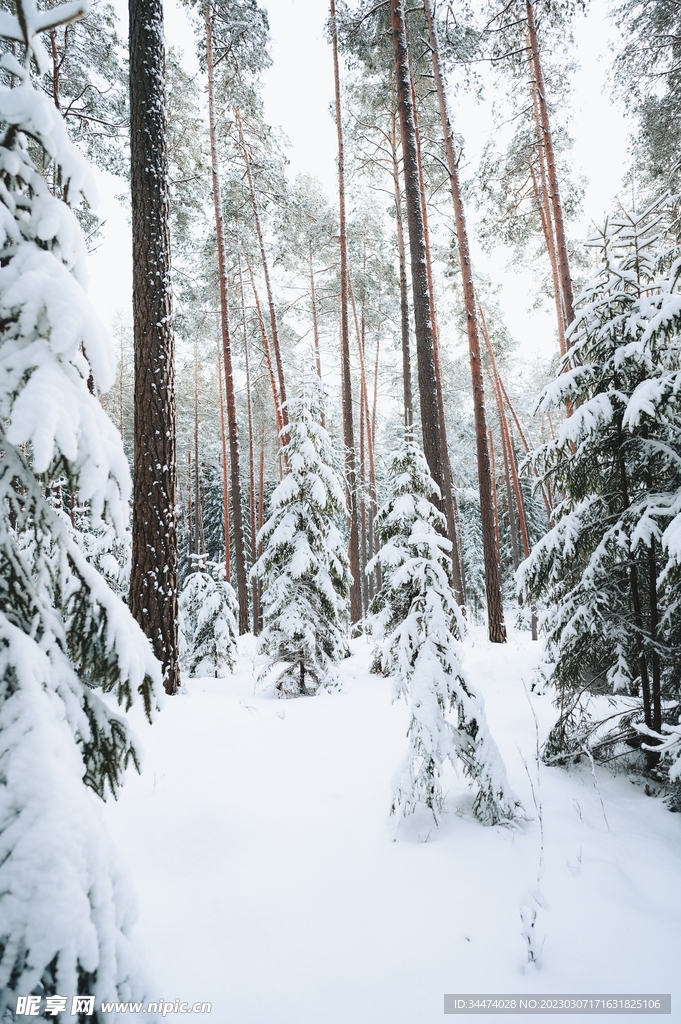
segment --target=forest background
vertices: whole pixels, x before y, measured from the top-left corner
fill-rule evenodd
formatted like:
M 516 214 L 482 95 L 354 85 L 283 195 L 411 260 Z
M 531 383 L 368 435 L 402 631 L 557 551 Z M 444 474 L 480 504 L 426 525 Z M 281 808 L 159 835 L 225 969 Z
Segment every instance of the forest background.
M 272 65 L 262 74 L 266 122 L 281 127 L 288 139 L 289 177 L 297 172 L 316 175 L 331 203 L 337 191 L 337 147 L 333 117 L 333 78 L 330 46 L 325 34 L 329 10 L 318 0 L 269 0 L 265 5 L 270 23 Z M 613 100 L 609 79 L 612 65 L 610 45 L 618 35 L 608 16 L 608 3 L 595 0 L 571 24 L 575 44 L 570 48 L 578 63 L 572 78 L 569 102 L 574 169 L 584 177 L 585 190 L 582 211 L 572 229 L 572 235 L 585 238 L 612 207 L 614 197 L 623 190 L 627 200 L 631 191 L 622 183 L 630 160 L 627 143 L 633 126 L 620 105 Z M 106 223 L 100 244 L 91 257 L 89 294 L 104 320 L 112 324 L 117 314 L 131 316 L 132 264 L 129 217 L 116 198 L 123 190 L 120 179 L 94 168 L 101 194 L 98 213 Z M 510 331 L 524 350 L 546 356 L 553 353 L 555 314 L 551 307 L 532 308 L 535 296 L 532 271 L 508 267 L 508 252 L 499 247 L 491 255 L 482 250 L 473 232 L 471 238 L 476 268 L 493 277 L 503 290 L 502 308 Z M 464 141 L 465 179 L 475 174 L 483 148 L 494 129 L 495 119 L 492 109 L 494 91 L 485 68 L 477 70 L 489 80 L 482 96 L 459 92 L 456 99 L 455 124 Z M 183 66 L 194 76 L 199 68 L 186 9 L 173 0 L 164 5 L 166 44 L 181 50 Z M 112 4 L 120 21 L 120 38 L 126 38 L 127 2 L 117 0 Z M 475 222 L 475 206 L 469 203 L 469 218 Z

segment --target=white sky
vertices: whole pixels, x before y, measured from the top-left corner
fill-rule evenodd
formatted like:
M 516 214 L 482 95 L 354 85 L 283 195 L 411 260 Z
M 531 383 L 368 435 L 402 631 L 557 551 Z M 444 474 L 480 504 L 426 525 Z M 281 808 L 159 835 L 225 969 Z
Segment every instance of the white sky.
M 331 197 L 336 186 L 335 131 L 329 108 L 333 98 L 332 53 L 323 36 L 327 10 L 326 0 L 264 0 L 270 18 L 273 64 L 266 77 L 264 96 L 268 122 L 283 128 L 290 141 L 290 174 L 302 171 L 318 176 Z M 581 67 L 573 78 L 574 119 L 570 127 L 575 141 L 575 169 L 588 177 L 584 219 L 579 229 L 586 235 L 591 223 L 601 221 L 620 185 L 626 161 L 627 131 L 623 117 L 610 101 L 606 78 L 609 66 L 608 39 L 611 29 L 605 17 L 605 0 L 592 0 L 588 16 L 577 19 L 575 33 Z M 124 190 L 123 182 L 100 174 L 100 214 L 107 219 L 104 242 L 92 258 L 90 292 L 104 321 L 109 323 L 117 311 L 129 312 L 131 301 L 131 240 L 125 213 L 113 197 Z M 529 313 L 533 285 L 529 274 L 508 274 L 503 253 L 489 260 L 474 246 L 475 264 L 503 286 L 503 308 L 511 333 L 530 349 L 546 350 L 554 331 L 550 312 Z M 456 128 L 465 137 L 467 160 L 474 166 L 492 128 L 490 104 L 476 105 L 470 98 L 456 104 Z M 193 36 L 184 11 L 175 0 L 168 0 L 165 5 L 167 42 L 184 50 L 187 67 L 196 68 Z M 126 33 L 127 8 L 126 0 L 114 0 L 121 22 L 121 33 Z

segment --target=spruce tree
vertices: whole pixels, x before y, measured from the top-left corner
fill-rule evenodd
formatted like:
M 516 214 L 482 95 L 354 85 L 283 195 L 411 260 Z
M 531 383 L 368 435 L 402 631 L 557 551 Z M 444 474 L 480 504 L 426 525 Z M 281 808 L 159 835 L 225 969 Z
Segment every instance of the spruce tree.
M 190 676 L 204 676 L 225 677 L 235 665 L 238 612 L 238 603 L 234 590 L 225 578 L 224 565 L 206 563 L 205 557 L 199 557 L 193 571 L 188 576 L 179 599 L 180 650 L 182 665 Z
M 6 51 L 0 60 L 14 87 L 0 86 L 0 453 L 0 994 L 0 1016 L 16 995 L 88 992 L 99 1000 L 140 998 L 144 995 L 129 937 L 136 910 L 87 785 L 101 797 L 120 788 L 126 764 L 138 765 L 138 754 L 126 722 L 101 696 L 111 693 L 126 709 L 139 697 L 151 718 L 161 680 L 160 667 L 130 613 L 82 551 L 68 516 L 55 510 L 48 494 L 56 481 L 75 496 L 92 531 L 112 530 L 122 542 L 127 525 L 131 483 L 121 441 L 87 383 L 105 391 L 116 380 L 112 346 L 84 293 L 87 250 L 72 207 L 95 192 L 87 164 L 69 140 L 59 111 L 31 81 L 31 59 L 43 75 L 49 64 L 38 34 L 82 16 L 88 4 L 76 2 L 38 12 L 31 0 L 18 0 L 18 16 L 0 13 L 0 35 L 24 47 L 24 63 Z M 63 200 L 51 195 L 42 172 L 51 165 L 62 186 Z
M 478 786 L 473 812 L 486 825 L 516 818 L 520 805 L 507 785 L 505 769 L 497 748 L 488 731 L 482 698 L 476 693 L 462 669 L 460 643 L 463 624 L 451 583 L 450 543 L 442 534 L 445 518 L 430 499 L 439 494 L 423 454 L 408 430 L 402 446 L 391 456 L 389 474 L 389 498 L 376 514 L 375 526 L 382 545 L 373 562 L 381 565 L 384 584 L 372 603 L 373 633 L 383 638 L 382 669 L 393 679 L 395 699 L 405 696 L 410 708 L 409 747 L 397 777 L 392 812 L 406 816 L 422 803 L 431 809 L 436 822 L 443 805 L 440 777 L 447 758 Z
M 681 598 L 678 533 L 681 486 L 681 426 L 679 404 L 681 374 L 680 255 L 675 207 L 666 201 L 635 214 L 612 216 L 593 243 L 600 248 L 601 268 L 580 298 L 569 351 L 559 376 L 545 389 L 539 404 L 544 413 L 562 409 L 568 414 L 554 440 L 536 449 L 532 462 L 554 495 L 563 495 L 554 512 L 555 524 L 521 568 L 521 581 L 528 598 L 544 604 L 543 627 L 547 640 L 543 672 L 557 688 L 560 717 L 545 746 L 546 756 L 560 756 L 586 748 L 609 759 L 637 747 L 635 724 L 659 734 L 670 719 L 680 688 L 678 609 Z M 593 714 L 591 697 L 598 692 L 620 695 L 603 716 Z
M 254 575 L 262 580 L 264 625 L 259 644 L 260 651 L 267 656 L 267 668 L 285 663 L 275 685 L 281 696 L 311 695 L 320 687 L 336 685 L 335 665 L 348 652 L 344 624 L 347 612 L 350 575 L 346 542 L 340 530 L 345 510 L 345 500 L 331 440 L 320 422 L 322 413 L 317 383 L 306 385 L 299 397 L 288 401 L 288 422 L 281 434 L 289 438 L 283 449 L 283 459 L 288 471 L 271 496 L 269 516 L 257 538 L 264 551 L 253 569 Z

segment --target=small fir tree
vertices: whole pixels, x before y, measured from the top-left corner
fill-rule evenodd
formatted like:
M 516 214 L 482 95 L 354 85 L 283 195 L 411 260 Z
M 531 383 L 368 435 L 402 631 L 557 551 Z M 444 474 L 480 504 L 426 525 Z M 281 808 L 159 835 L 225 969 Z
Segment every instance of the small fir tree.
M 268 658 L 266 670 L 282 662 L 286 665 L 275 684 L 281 696 L 311 695 L 321 686 L 333 686 L 338 682 L 334 666 L 348 651 L 344 626 L 350 581 L 347 545 L 339 527 L 345 510 L 344 494 L 330 437 L 320 423 L 321 409 L 317 385 L 309 384 L 297 399 L 288 401 L 289 421 L 281 433 L 289 438 L 282 453 L 288 471 L 271 496 L 269 518 L 257 537 L 264 551 L 253 569 L 254 575 L 263 581 L 263 628 L 258 647 Z
M 593 243 L 601 249 L 601 268 L 595 280 L 581 295 L 561 373 L 545 390 L 539 404 L 544 412 L 562 408 L 567 415 L 555 439 L 537 449 L 532 460 L 552 494 L 564 496 L 554 510 L 555 524 L 521 567 L 520 578 L 528 599 L 544 603 L 542 626 L 547 638 L 543 672 L 557 687 L 560 716 L 545 746 L 546 757 L 559 757 L 588 748 L 608 759 L 637 747 L 636 724 L 661 736 L 679 697 L 681 672 L 679 612 L 680 602 L 681 421 L 678 414 L 681 391 L 681 250 L 677 243 L 678 225 L 673 204 L 665 201 L 639 213 L 611 218 Z M 607 725 L 591 712 L 593 693 L 619 694 L 617 708 L 607 707 Z M 649 753 L 647 766 L 652 767 L 657 757 Z
M 391 497 L 377 512 L 375 524 L 381 548 L 366 570 L 381 566 L 383 583 L 371 606 L 373 633 L 383 638 L 382 668 L 393 679 L 395 700 L 404 695 L 410 707 L 409 748 L 398 774 L 391 812 L 407 816 L 421 803 L 430 808 L 437 823 L 443 800 L 440 779 L 447 758 L 477 784 L 474 813 L 485 825 L 510 820 L 518 815 L 519 802 L 509 788 L 501 756 L 488 730 L 482 698 L 476 694 L 461 666 L 460 641 L 463 621 L 450 583 L 450 543 L 443 535 L 446 520 L 429 499 L 438 492 L 422 452 L 408 430 L 402 447 L 391 456 L 388 485 Z
M 195 569 L 188 577 L 180 595 L 179 606 L 180 648 L 182 666 L 192 677 L 212 675 L 216 678 L 225 678 L 234 667 L 237 650 L 237 636 L 238 604 L 235 592 L 226 579 L 224 564 L 207 563 L 204 556 L 194 556 L 196 563 Z
M 30 0 L 18 0 L 18 16 L 0 12 L 0 36 L 24 46 L 24 63 L 5 52 L 0 61 L 15 87 L 0 84 L 0 508 L 0 1015 L 14 1008 L 16 995 L 89 992 L 97 1001 L 139 999 L 145 994 L 130 941 L 135 905 L 86 785 L 102 797 L 119 789 L 127 763 L 138 764 L 138 754 L 125 720 L 101 698 L 105 690 L 127 709 L 138 696 L 151 718 L 161 669 L 129 612 L 80 548 L 68 515 L 54 508 L 49 496 L 53 484 L 61 481 L 87 513 L 90 531 L 111 530 L 123 541 L 129 516 L 130 479 L 121 441 L 87 382 L 105 391 L 115 379 L 112 347 L 84 293 L 87 250 L 71 207 L 94 191 L 87 163 L 69 141 L 56 105 L 34 88 L 29 70 L 32 58 L 42 74 L 47 66 L 46 53 L 36 34 L 82 16 L 88 5 L 78 1 L 38 12 Z M 52 196 L 41 171 L 53 165 L 65 201 Z

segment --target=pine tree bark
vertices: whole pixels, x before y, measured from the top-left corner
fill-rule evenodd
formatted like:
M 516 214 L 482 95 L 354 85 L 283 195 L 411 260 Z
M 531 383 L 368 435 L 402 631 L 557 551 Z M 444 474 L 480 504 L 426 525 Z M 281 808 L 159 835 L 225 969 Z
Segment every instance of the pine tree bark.
M 201 499 L 200 462 L 199 452 L 200 448 L 199 435 L 199 365 L 198 342 L 195 338 L 194 349 L 194 454 L 195 494 L 196 498 L 195 505 L 195 551 L 197 555 L 205 554 L 205 544 L 203 522 L 203 503 Z
M 493 506 L 496 550 L 497 550 L 497 556 L 500 560 L 501 554 L 498 507 L 496 480 L 495 454 L 492 429 L 490 427 L 489 432 L 489 445 L 493 486 Z
M 246 384 L 249 455 L 249 502 L 251 545 L 251 566 L 257 561 L 256 549 L 256 533 L 255 480 L 254 449 L 252 401 L 249 346 L 242 266 L 239 258 L 239 275 L 243 330 Z M 258 632 L 257 624 L 260 618 L 259 601 L 259 581 L 254 577 L 252 581 L 252 594 L 254 633 Z
M 227 582 L 231 582 L 231 546 L 229 505 L 228 462 L 226 428 L 224 408 L 224 397 L 222 377 L 222 354 L 218 345 L 217 363 L 218 379 L 219 407 L 222 455 L 224 536 L 225 552 L 225 575 Z
M 453 581 L 453 586 L 457 602 L 461 607 L 466 603 L 463 584 L 463 575 L 458 542 L 458 518 L 455 500 L 453 479 L 447 441 L 446 422 L 440 358 L 439 331 L 435 299 L 425 185 L 421 150 L 416 97 L 412 79 L 412 98 L 419 179 L 419 188 L 421 199 L 427 276 L 430 301 L 430 310 L 433 338 L 433 349 L 442 463 L 445 483 L 443 497 L 448 533 L 452 545 L 451 554 Z
M 567 346 L 565 335 L 566 327 L 564 307 L 555 244 L 553 225 L 548 198 L 548 191 L 545 176 L 545 162 L 540 148 L 538 156 L 542 180 L 541 184 L 537 181 L 536 172 L 530 162 L 529 168 L 536 205 L 538 209 L 551 269 L 559 346 L 561 356 L 565 355 Z M 533 88 L 533 96 L 536 94 Z
M 194 529 L 193 496 L 192 467 L 192 462 L 191 451 L 187 450 L 187 505 L 188 527 L 188 552 L 190 556 L 194 553 L 194 540 L 195 536 Z M 72 518 L 72 525 L 76 525 L 74 524 Z
M 440 57 L 438 36 L 430 0 L 425 0 L 425 9 L 433 69 L 440 113 L 456 226 L 457 239 L 463 286 L 472 379 L 478 472 L 488 618 L 488 634 L 491 642 L 502 643 L 506 641 L 501 585 L 500 565 L 495 551 L 492 483 L 482 367 L 475 295 L 465 215 L 460 186 L 453 133 Z
M 171 288 L 165 62 L 162 0 L 129 0 L 131 189 L 133 249 L 133 306 L 135 361 L 135 410 L 132 536 L 132 564 L 129 599 L 131 611 L 152 644 L 156 656 L 162 662 L 165 690 L 173 695 L 180 687 L 177 620 L 177 583 L 178 561 L 176 512 L 177 488 L 175 372 Z
M 240 460 L 236 401 L 234 388 L 227 288 L 226 260 L 223 217 L 221 199 L 215 111 L 215 94 L 212 43 L 212 10 L 208 5 L 205 16 L 210 138 L 214 206 L 219 279 L 222 347 L 223 351 L 230 458 L 233 529 L 239 615 L 238 629 L 241 635 L 249 631 L 249 601 L 246 568 L 240 473 Z
M 393 168 L 397 244 L 398 248 L 401 326 L 404 404 L 404 419 L 406 429 L 413 425 L 413 403 L 411 379 L 411 367 L 408 296 L 406 268 L 406 255 L 404 234 L 402 200 L 400 184 L 399 164 L 397 156 L 397 145 L 395 117 L 393 114 L 391 141 Z
M 354 436 L 350 363 L 348 301 L 348 268 L 345 199 L 344 142 L 343 138 L 339 64 L 335 4 L 334 0 L 330 0 L 330 11 L 334 73 L 335 107 L 338 149 L 339 221 L 341 297 L 341 366 L 343 437 L 344 442 L 349 524 L 349 563 L 353 582 L 350 587 L 350 618 L 352 626 L 360 623 L 362 616 L 362 604 L 359 547 L 359 527 L 355 443 Z
M 283 426 L 281 404 L 281 399 L 278 392 L 272 361 L 269 341 L 266 330 L 259 296 L 257 290 L 253 270 L 249 261 L 247 259 L 246 264 L 253 293 L 258 323 L 260 329 L 263 348 L 269 375 L 277 428 L 277 435 L 281 443 L 280 434 Z
M 442 463 L 433 334 L 430 304 L 419 177 L 404 6 L 404 0 L 390 0 L 391 30 L 393 45 L 405 188 L 405 200 L 410 248 L 410 258 L 414 322 L 416 341 L 421 421 L 424 453 L 432 476 L 444 496 L 446 484 Z
M 553 142 L 546 98 L 546 90 L 537 37 L 532 0 L 526 0 L 526 12 L 528 28 L 528 38 L 536 90 L 536 109 L 546 161 L 546 166 L 556 241 L 556 251 L 566 322 L 567 327 L 574 319 L 574 301 L 564 223 L 563 211 L 558 180 Z

